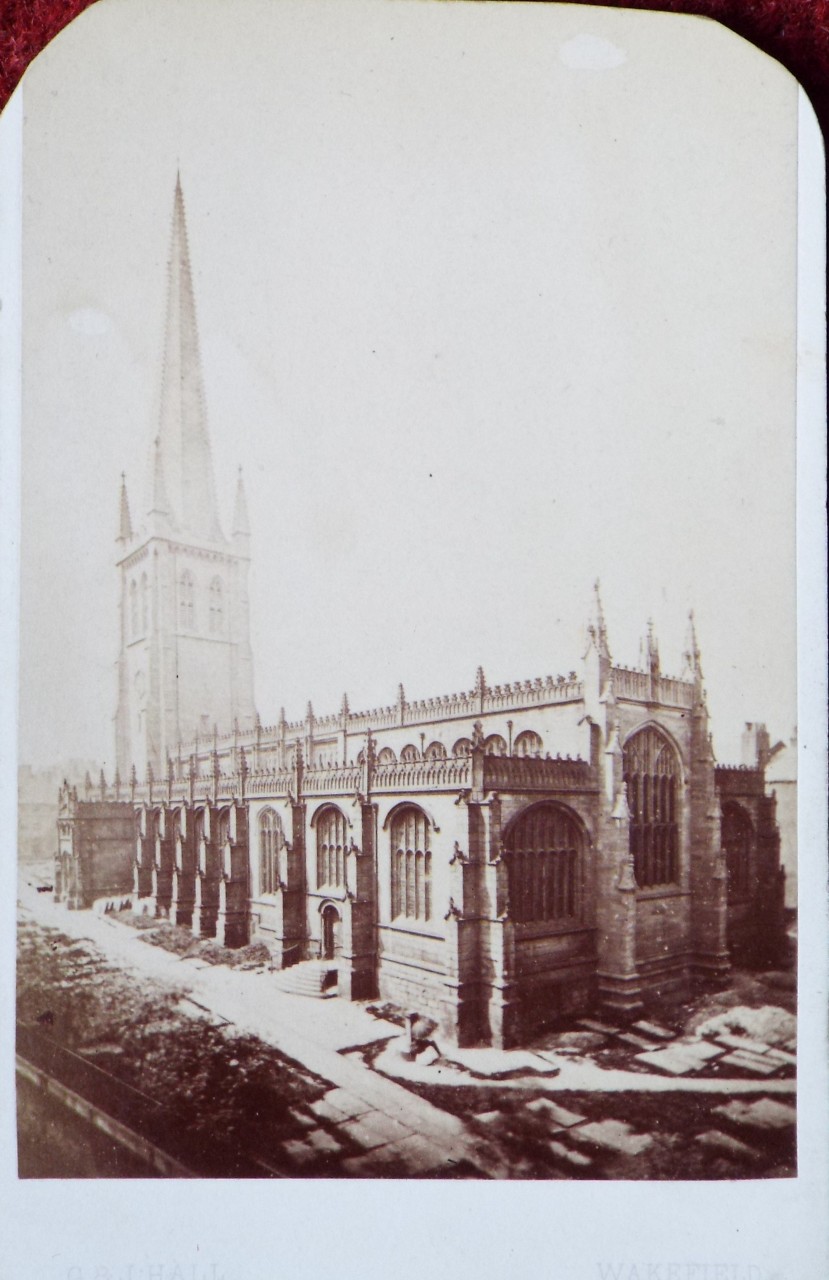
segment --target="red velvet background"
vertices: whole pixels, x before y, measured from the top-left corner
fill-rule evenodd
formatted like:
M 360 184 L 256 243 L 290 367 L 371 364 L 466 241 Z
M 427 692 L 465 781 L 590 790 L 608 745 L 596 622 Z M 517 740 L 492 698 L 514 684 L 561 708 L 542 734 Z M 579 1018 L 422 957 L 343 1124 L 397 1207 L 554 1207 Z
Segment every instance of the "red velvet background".
M 777 59 L 797 77 L 810 96 L 825 136 L 829 119 L 829 0 L 602 0 L 606 6 L 670 11 L 714 17 Z M 0 107 L 4 105 L 31 60 L 72 19 L 96 0 L 0 0 Z M 590 3 L 594 0 L 575 0 L 582 3 Z

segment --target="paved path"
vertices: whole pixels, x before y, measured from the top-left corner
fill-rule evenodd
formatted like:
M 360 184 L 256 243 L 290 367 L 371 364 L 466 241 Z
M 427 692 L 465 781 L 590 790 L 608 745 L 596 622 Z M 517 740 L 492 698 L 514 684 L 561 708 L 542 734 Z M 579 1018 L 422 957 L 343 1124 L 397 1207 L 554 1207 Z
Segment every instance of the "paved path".
M 559 1068 L 558 1075 L 535 1075 L 495 1081 L 439 1071 L 403 1057 L 392 1042 L 376 1064 L 389 1075 L 367 1068 L 359 1057 L 342 1054 L 347 1049 L 401 1036 L 399 1027 L 371 1016 L 362 1005 L 338 1000 L 314 1000 L 279 991 L 268 972 L 243 971 L 178 956 L 141 940 L 141 932 L 90 911 L 71 912 L 26 885 L 20 891 L 22 904 L 41 924 L 54 926 L 72 937 L 90 940 L 118 965 L 180 991 L 204 1009 L 242 1032 L 255 1035 L 331 1083 L 338 1091 L 328 1095 L 326 1121 L 341 1126 L 367 1153 L 343 1164 L 351 1175 L 377 1176 L 385 1163 L 408 1174 L 447 1173 L 461 1161 L 470 1163 L 482 1176 L 507 1177 L 509 1172 L 494 1146 L 472 1132 L 461 1119 L 431 1104 L 388 1077 L 430 1084 L 458 1084 L 556 1092 L 677 1092 L 707 1094 L 794 1094 L 797 1081 L 666 1077 L 661 1075 L 602 1068 L 589 1061 L 573 1062 L 550 1054 L 538 1067 Z M 484 1058 L 487 1051 L 461 1051 L 458 1059 Z
M 378 1164 L 400 1162 L 408 1173 L 449 1173 L 462 1161 L 472 1164 L 483 1176 L 506 1176 L 500 1157 L 490 1144 L 470 1133 L 463 1121 L 344 1055 L 340 1050 L 401 1034 L 398 1026 L 376 1019 L 359 1005 L 337 1000 L 312 1000 L 278 991 L 270 974 L 235 970 L 226 966 L 195 963 L 142 941 L 140 932 L 92 912 L 71 912 L 34 892 L 21 889 L 21 906 L 43 925 L 55 927 L 73 938 L 89 940 L 121 968 L 128 969 L 181 992 L 241 1032 L 256 1035 L 345 1092 L 345 1097 L 331 1100 L 355 1140 L 366 1148 L 366 1156 L 345 1164 L 351 1174 L 378 1174 Z M 353 1115 L 354 1102 L 361 1104 L 359 1122 Z

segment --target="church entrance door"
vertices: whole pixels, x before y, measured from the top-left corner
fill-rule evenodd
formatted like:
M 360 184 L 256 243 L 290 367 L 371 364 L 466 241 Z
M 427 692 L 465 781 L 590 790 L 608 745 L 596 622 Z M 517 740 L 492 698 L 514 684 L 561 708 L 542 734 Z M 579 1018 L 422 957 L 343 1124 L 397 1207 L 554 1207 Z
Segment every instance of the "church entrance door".
M 341 920 L 338 910 L 332 905 L 328 904 L 322 910 L 322 958 L 326 960 L 333 960 L 339 955 L 341 948 L 340 932 L 341 928 Z

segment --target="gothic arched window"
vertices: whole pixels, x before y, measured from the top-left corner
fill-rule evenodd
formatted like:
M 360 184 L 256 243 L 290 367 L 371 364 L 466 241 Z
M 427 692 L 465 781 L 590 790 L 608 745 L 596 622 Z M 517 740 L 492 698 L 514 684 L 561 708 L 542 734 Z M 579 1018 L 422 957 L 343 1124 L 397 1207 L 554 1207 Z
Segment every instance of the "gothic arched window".
M 472 747 L 471 739 L 466 738 L 460 738 L 454 745 L 452 749 L 452 753 L 454 757 L 465 757 L 471 755 Z
M 581 829 L 574 816 L 564 808 L 552 804 L 544 803 L 532 807 L 516 819 L 507 830 L 504 846 L 504 856 L 507 867 L 510 917 L 518 923 L 571 920 L 579 915 L 579 870 L 583 843 Z
M 484 750 L 487 755 L 505 756 L 507 753 L 507 743 L 501 735 L 493 734 L 486 738 L 484 745 Z
M 145 572 L 141 579 L 141 623 L 142 631 L 145 635 L 148 631 L 149 619 L 149 601 L 148 580 Z
M 416 762 L 419 758 L 419 753 L 417 749 L 414 745 L 408 744 L 402 748 L 400 756 L 401 761 L 407 763 Z
M 334 806 L 327 806 L 318 816 L 316 822 L 317 854 L 317 888 L 344 888 L 345 882 L 346 820 L 340 810 Z
M 379 751 L 377 758 L 377 763 L 380 765 L 392 764 L 396 763 L 396 757 L 394 751 L 388 747 L 384 747 Z
M 513 750 L 513 754 L 518 757 L 537 757 L 541 755 L 543 745 L 541 737 L 535 731 L 525 730 L 518 734 L 515 740 Z
M 179 585 L 179 619 L 181 627 L 188 630 L 193 630 L 195 625 L 195 616 L 194 599 L 195 591 L 193 578 L 189 570 L 184 570 L 180 576 Z
M 750 887 L 751 852 L 753 840 L 753 827 L 749 814 L 742 806 L 734 802 L 728 802 L 723 805 L 722 814 L 721 841 L 726 858 L 728 897 L 733 900 L 744 899 L 750 895 Z
M 635 879 L 640 888 L 647 888 L 677 883 L 679 876 L 679 836 L 678 813 L 680 770 L 676 751 L 667 738 L 653 727 L 646 727 L 633 735 L 624 746 L 623 768 L 630 814 L 630 850 L 633 856 Z
M 259 888 L 261 894 L 272 894 L 276 892 L 279 884 L 279 868 L 278 863 L 279 853 L 284 844 L 284 834 L 280 818 L 273 809 L 267 807 L 259 816 Z
M 134 639 L 139 635 L 139 614 L 138 585 L 135 579 L 130 582 L 129 593 L 130 636 Z
M 432 855 L 430 847 L 430 824 L 422 810 L 412 805 L 408 805 L 396 812 L 391 827 L 391 862 L 392 916 L 427 921 L 431 919 L 432 907 L 431 877 L 432 871 Z
M 220 634 L 223 630 L 224 621 L 223 598 L 223 583 L 219 577 L 215 577 L 210 584 L 209 605 L 209 628 L 211 634 Z
M 434 741 L 424 750 L 424 758 L 428 760 L 438 760 L 445 759 L 447 754 L 444 746 L 440 742 Z

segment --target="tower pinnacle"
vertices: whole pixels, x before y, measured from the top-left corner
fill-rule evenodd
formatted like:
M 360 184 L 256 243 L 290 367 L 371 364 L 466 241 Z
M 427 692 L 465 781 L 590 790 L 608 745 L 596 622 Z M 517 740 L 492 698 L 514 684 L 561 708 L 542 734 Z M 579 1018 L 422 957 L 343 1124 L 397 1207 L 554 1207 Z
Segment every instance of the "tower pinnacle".
M 123 542 L 130 542 L 133 536 L 133 532 L 128 497 L 127 493 L 125 472 L 121 472 L 121 478 L 119 524 L 118 541 Z
M 241 465 L 238 470 L 238 475 L 234 507 L 232 532 L 235 537 L 242 537 L 246 538 L 250 536 L 250 529 L 246 495 L 243 480 Z

